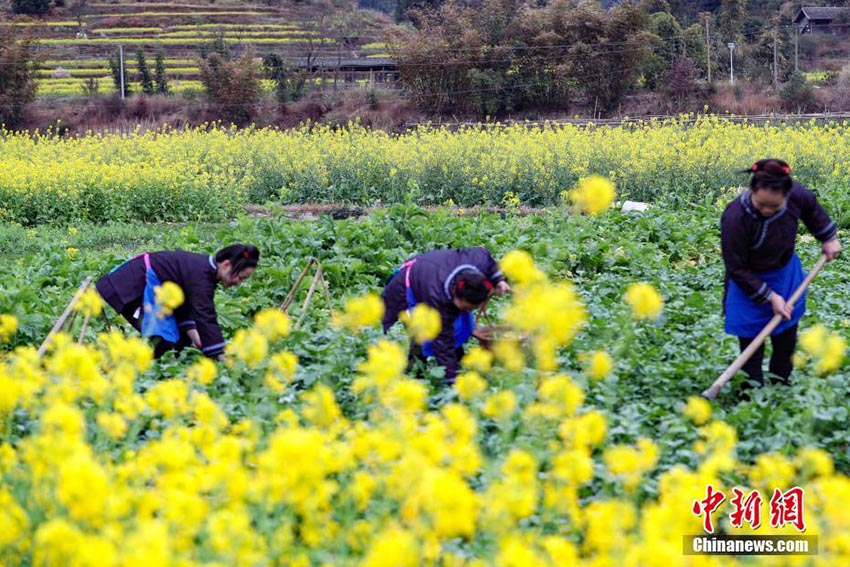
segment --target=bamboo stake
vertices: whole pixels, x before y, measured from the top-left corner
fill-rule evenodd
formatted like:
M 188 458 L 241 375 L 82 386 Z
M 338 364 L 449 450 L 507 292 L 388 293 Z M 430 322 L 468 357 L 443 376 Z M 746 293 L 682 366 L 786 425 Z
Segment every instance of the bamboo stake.
M 313 264 L 319 261 L 315 258 L 310 258 L 310 259 L 307 265 L 302 271 L 292 288 L 284 300 L 280 307 L 280 311 L 286 312 L 294 299 L 295 295 L 302 284 L 310 268 Z
M 327 282 L 324 277 L 323 270 L 321 264 L 319 264 L 319 270 L 322 275 L 321 277 L 321 281 L 324 294 L 328 307 L 332 321 L 334 317 L 334 312 L 332 302 L 330 296 Z
M 81 298 L 83 293 L 88 288 L 93 278 L 89 276 L 82 283 L 62 314 L 56 322 L 51 330 L 37 351 L 39 357 L 43 356 L 52 339 L 61 329 L 72 312 L 75 314 L 74 308 Z
M 281 305 L 280 310 L 287 313 L 293 302 L 298 291 L 302 286 L 311 267 L 315 266 L 316 270 L 314 274 L 306 297 L 302 307 L 302 311 L 294 327 L 299 328 L 305 319 L 308 307 L 320 281 L 322 285 L 322 291 L 328 306 L 332 318 L 334 314 L 333 307 L 327 283 L 324 277 L 323 269 L 320 261 L 316 257 L 311 257 L 307 265 L 302 271 Z
M 313 278 L 310 286 L 308 290 L 307 296 L 302 307 L 302 312 L 295 326 L 295 329 L 301 328 L 300 327 L 306 317 L 307 313 L 307 309 L 310 302 L 314 293 L 319 280 L 321 277 L 321 272 L 317 271 Z
M 84 319 L 81 331 L 79 335 L 78 341 L 78 344 L 82 345 L 90 318 L 90 315 L 86 315 Z

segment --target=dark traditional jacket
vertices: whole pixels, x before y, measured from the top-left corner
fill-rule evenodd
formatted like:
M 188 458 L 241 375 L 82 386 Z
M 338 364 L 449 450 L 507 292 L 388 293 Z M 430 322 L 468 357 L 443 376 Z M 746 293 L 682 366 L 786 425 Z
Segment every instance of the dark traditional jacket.
M 217 320 L 214 298 L 217 281 L 217 266 L 212 256 L 181 251 L 163 251 L 150 253 L 151 267 L 162 282 L 171 281 L 180 286 L 184 292 L 185 302 L 175 310 L 174 314 L 181 332 L 193 328 L 197 329 L 202 345 L 202 351 L 206 356 L 215 357 L 223 353 L 225 342 Z M 143 257 L 138 256 L 96 281 L 96 288 L 105 301 L 119 313 L 123 313 L 128 305 L 140 305 L 146 283 L 146 271 Z
M 442 327 L 439 335 L 434 339 L 433 348 L 438 364 L 446 368 L 446 380 L 452 380 L 457 374 L 459 363 L 455 347 L 454 330 L 454 322 L 460 312 L 454 304 L 451 293 L 455 279 L 462 271 L 471 269 L 481 272 L 494 286 L 505 279 L 496 262 L 485 247 L 471 248 L 438 250 L 418 255 L 410 268 L 410 283 L 414 297 L 418 303 L 423 303 L 437 310 L 440 314 Z M 408 308 L 405 283 L 408 269 L 404 266 L 388 283 L 382 295 L 385 305 L 385 314 L 383 320 L 384 331 L 388 330 L 397 320 L 400 313 Z
M 824 243 L 837 237 L 837 228 L 811 191 L 795 180 L 785 207 L 770 217 L 763 217 L 751 203 L 751 191 L 746 191 L 727 206 L 721 220 L 722 252 L 726 270 L 725 285 L 732 280 L 757 303 L 767 303 L 772 292 L 756 273 L 782 268 L 791 260 L 794 251 L 798 225 L 801 219 L 813 236 Z

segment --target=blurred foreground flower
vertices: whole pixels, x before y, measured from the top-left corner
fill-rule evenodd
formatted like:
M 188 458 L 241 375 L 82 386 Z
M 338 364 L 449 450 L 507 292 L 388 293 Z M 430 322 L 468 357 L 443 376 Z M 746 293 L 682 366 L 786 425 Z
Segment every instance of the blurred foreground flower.
M 439 313 L 433 308 L 423 303 L 419 303 L 409 312 L 402 312 L 400 318 L 406 326 L 409 333 L 418 344 L 432 340 L 437 337 L 441 330 L 441 321 Z
M 103 301 L 96 289 L 89 287 L 82 295 L 76 306 L 76 310 L 85 316 L 96 317 L 102 313 L 103 307 Z
M 185 299 L 183 291 L 178 284 L 170 281 L 165 281 L 162 286 L 158 286 L 154 290 L 156 301 L 161 307 L 160 316 L 166 316 L 171 315 L 175 309 L 182 305 Z
M 596 215 L 610 207 L 615 197 L 615 191 L 614 184 L 603 176 L 593 175 L 588 177 L 580 179 L 576 187 L 569 194 L 570 198 L 580 212 L 585 212 L 591 215 Z
M 835 371 L 842 365 L 846 350 L 846 340 L 836 333 L 829 332 L 821 323 L 807 329 L 800 334 L 800 345 L 805 352 L 817 360 L 815 370 L 820 374 L 825 374 Z
M 376 294 L 370 293 L 366 295 L 349 299 L 346 303 L 343 314 L 335 317 L 334 325 L 338 327 L 343 326 L 354 331 L 378 324 L 383 317 L 385 308 L 382 299 Z
M 8 314 L 0 314 L 0 342 L 6 342 L 14 335 L 18 328 L 18 321 L 15 316 Z
M 661 314 L 663 307 L 663 300 L 655 287 L 647 283 L 633 283 L 628 288 L 625 294 L 625 300 L 632 310 L 633 314 L 636 319 L 657 319 Z

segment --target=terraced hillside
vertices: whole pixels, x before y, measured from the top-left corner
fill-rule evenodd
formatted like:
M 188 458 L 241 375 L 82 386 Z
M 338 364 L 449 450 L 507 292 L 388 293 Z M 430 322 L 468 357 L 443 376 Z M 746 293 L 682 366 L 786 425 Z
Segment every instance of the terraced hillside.
M 38 40 L 38 51 L 44 65 L 39 75 L 39 95 L 72 95 L 95 89 L 103 94 L 113 89 L 108 60 L 123 46 L 125 64 L 131 75 L 137 72 L 135 51 L 141 49 L 152 72 L 156 52 L 164 52 L 166 72 L 172 90 L 178 92 L 200 88 L 196 58 L 202 45 L 224 41 L 232 50 L 253 49 L 258 58 L 269 52 L 284 56 L 293 66 L 314 71 L 317 78 L 352 83 L 369 79 L 377 81 L 389 80 L 393 67 L 384 42 L 384 31 L 393 22 L 377 12 L 356 10 L 353 4 L 339 2 L 337 6 L 286 2 L 274 7 L 263 4 L 210 4 L 190 1 L 178 3 L 132 1 L 90 5 L 85 15 L 78 20 L 67 10 L 56 9 L 50 16 L 40 20 L 17 18 L 14 23 Z

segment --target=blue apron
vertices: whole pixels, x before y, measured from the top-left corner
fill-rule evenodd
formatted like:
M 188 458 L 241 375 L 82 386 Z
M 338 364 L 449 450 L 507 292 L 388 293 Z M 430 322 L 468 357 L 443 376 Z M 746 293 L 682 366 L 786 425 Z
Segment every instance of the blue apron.
M 752 300 L 735 282 L 730 279 L 725 302 L 725 332 L 731 335 L 748 338 L 757 336 L 774 316 L 771 303 L 759 304 Z M 766 284 L 769 288 L 787 300 L 806 277 L 799 257 L 795 253 L 789 262 L 782 268 L 756 273 Z M 795 305 L 790 320 L 785 320 L 772 332 L 772 336 L 780 334 L 799 322 L 806 310 L 806 293 L 803 293 Z
M 465 344 L 473 334 L 475 326 L 475 320 L 472 312 L 462 312 L 454 319 L 454 327 L 455 349 L 459 348 Z M 410 281 L 410 271 L 416 260 L 414 259 L 404 263 L 400 269 L 406 269 L 405 280 L 406 295 L 409 314 L 418 302 L 413 293 Z M 427 341 L 421 345 L 423 355 L 429 357 L 434 355 L 433 346 L 433 341 Z
M 146 272 L 146 283 L 143 294 L 143 314 L 141 324 L 143 337 L 160 337 L 167 342 L 178 343 L 180 336 L 178 325 L 174 315 L 163 315 L 161 306 L 156 303 L 155 288 L 160 287 L 162 283 L 152 268 L 150 262 L 149 254 L 145 252 L 144 257 Z

